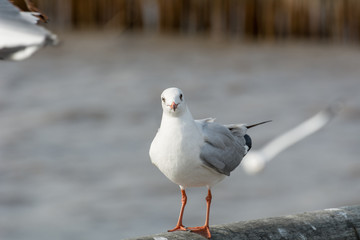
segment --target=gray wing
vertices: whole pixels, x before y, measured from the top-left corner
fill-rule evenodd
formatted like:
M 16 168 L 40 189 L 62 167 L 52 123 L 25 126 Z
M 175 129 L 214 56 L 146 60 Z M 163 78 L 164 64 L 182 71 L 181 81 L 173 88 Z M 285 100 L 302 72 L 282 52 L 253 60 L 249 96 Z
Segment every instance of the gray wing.
M 246 133 L 246 129 L 245 125 L 231 125 L 225 126 L 214 122 L 210 119 L 206 119 L 204 120 L 198 120 L 196 121 L 199 126 L 202 130 L 204 137 L 204 144 L 201 149 L 200 157 L 204 164 L 212 168 L 221 173 L 229 176 L 231 171 L 232 171 L 238 166 L 245 155 L 246 155 L 248 148 L 246 145 L 246 140 L 244 137 Z
M 21 51 L 32 45 L 40 45 L 57 44 L 57 37 L 53 34 L 48 31 L 44 28 L 33 24 L 34 22 L 32 17 L 29 12 L 26 18 L 26 14 L 21 14 L 18 8 L 17 8 L 7 0 L 0 0 L 0 33 L 7 34 L 7 38 L 0 38 L 0 59 L 11 59 L 13 54 L 19 51 Z M 20 33 L 25 34 L 21 36 L 27 36 L 31 39 L 38 37 L 42 40 L 37 43 L 30 43 L 27 38 L 19 39 L 15 37 L 12 40 L 12 32 L 14 32 L 14 36 L 17 36 L 16 33 Z M 15 40 L 17 44 L 14 44 Z
M 12 16 L 17 13 L 19 13 L 19 10 L 7 0 L 0 0 L 0 16 L 4 16 L 9 15 L 7 16 Z
M 25 16 L 27 15 L 31 16 L 31 13 L 30 13 L 23 15 L 22 14 L 19 9 L 9 2 L 9 0 L 0 0 L 0 20 L 5 22 L 9 27 L 14 27 L 12 28 L 18 27 L 18 28 L 26 26 L 29 27 L 31 26 L 32 30 L 33 29 L 39 28 L 32 25 L 37 22 L 33 20 L 31 20 L 31 17 L 26 18 Z M 37 17 L 33 17 L 34 20 Z M 1 26 L 4 27 L 5 24 Z

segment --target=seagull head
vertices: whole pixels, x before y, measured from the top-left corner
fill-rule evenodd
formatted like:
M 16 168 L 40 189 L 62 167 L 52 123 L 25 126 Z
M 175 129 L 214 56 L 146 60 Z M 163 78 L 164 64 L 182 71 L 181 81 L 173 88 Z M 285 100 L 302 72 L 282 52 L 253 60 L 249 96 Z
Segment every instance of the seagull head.
M 182 113 L 186 110 L 186 106 L 184 97 L 182 91 L 178 88 L 172 87 L 174 88 L 169 88 L 164 90 L 161 95 L 161 99 L 163 111 L 171 115 L 178 115 Z

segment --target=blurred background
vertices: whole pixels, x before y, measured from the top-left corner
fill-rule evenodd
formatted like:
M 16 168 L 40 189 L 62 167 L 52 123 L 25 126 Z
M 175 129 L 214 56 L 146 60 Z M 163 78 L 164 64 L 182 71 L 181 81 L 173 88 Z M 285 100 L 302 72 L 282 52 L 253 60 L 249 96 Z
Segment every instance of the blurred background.
M 277 156 L 260 175 L 249 176 L 240 167 L 228 178 L 214 187 L 210 223 L 217 224 L 351 205 L 360 204 L 360 67 L 360 1 L 353 0 L 78 0 L 33 0 L 35 4 L 51 19 L 45 26 L 55 32 L 63 42 L 59 47 L 42 49 L 32 57 L 22 62 L 0 62 L 0 239 L 10 240 L 75 239 L 119 239 L 163 232 L 175 226 L 180 208 L 180 191 L 150 161 L 147 151 L 161 121 L 160 94 L 165 88 L 175 86 L 181 88 L 195 118 L 216 117 L 219 123 L 252 123 L 272 119 L 274 122 L 249 130 L 253 140 L 253 149 L 259 149 L 269 141 L 340 99 L 344 100 L 345 106 L 336 118 L 322 130 Z M 188 189 L 188 203 L 183 221 L 186 226 L 202 226 L 205 216 L 205 188 Z M 20 0 L 15 0 L 18 6 L 25 9 L 25 4 Z

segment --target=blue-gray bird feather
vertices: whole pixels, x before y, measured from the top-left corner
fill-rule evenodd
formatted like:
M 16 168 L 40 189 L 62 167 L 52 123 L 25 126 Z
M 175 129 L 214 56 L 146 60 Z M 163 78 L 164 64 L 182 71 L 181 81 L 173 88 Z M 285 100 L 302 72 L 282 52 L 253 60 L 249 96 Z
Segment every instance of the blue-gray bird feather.
M 249 147 L 245 145 L 247 143 L 244 137 L 246 133 L 246 125 L 234 125 L 236 124 L 226 126 L 213 122 L 213 119 L 206 119 L 204 120 L 196 120 L 202 130 L 204 137 L 204 144 L 201 149 L 200 157 L 204 164 L 209 167 L 221 173 L 229 176 L 231 171 L 233 171 L 240 163 L 243 158 L 246 154 Z
M 37 23 L 36 22 L 36 17 L 31 15 L 36 13 L 25 12 L 27 13 L 22 12 L 16 7 L 7 0 L 0 0 L 0 33 L 2 29 L 6 32 L 12 31 L 15 33 L 29 34 L 30 38 L 36 36 L 43 39 L 43 41 L 36 43 L 28 43 L 26 36 L 23 40 L 21 39 L 17 39 L 20 43 L 16 44 L 8 40 L 9 36 L 5 40 L 0 38 L 0 59 L 11 59 L 14 54 L 19 51 L 23 50 L 28 47 L 36 46 L 55 45 L 58 41 L 56 36 L 44 28 L 33 24 Z
M 18 31 L 27 32 L 35 34 L 44 35 L 44 36 L 48 34 L 48 31 L 43 28 L 40 27 L 35 25 L 22 16 L 19 9 L 12 4 L 7 0 L 0 0 L 0 20 L 4 25 L 6 24 L 9 28 L 18 29 Z M 30 14 L 32 13 L 28 13 L 26 14 Z
M 0 3 L 0 16 L 5 17 L 5 16 L 9 18 L 9 17 L 14 18 L 15 15 L 16 17 L 16 14 L 19 14 L 19 10 L 7 0 L 1 0 Z

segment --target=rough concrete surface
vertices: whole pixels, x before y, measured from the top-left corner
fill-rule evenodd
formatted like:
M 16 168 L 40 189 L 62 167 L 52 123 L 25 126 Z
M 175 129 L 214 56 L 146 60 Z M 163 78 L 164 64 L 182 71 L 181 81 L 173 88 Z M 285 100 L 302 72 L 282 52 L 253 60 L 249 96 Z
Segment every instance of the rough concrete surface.
M 359 240 L 360 222 L 360 206 L 349 206 L 342 208 L 334 208 L 292 215 L 237 222 L 228 224 L 224 224 L 210 227 L 212 240 L 221 240 L 225 239 L 238 240 L 263 240 L 267 239 L 274 240 L 282 240 L 286 239 L 293 240 L 305 240 L 309 239 L 314 240 L 338 240 L 342 239 Z M 189 231 L 176 231 L 176 232 L 156 234 L 156 235 L 132 238 L 132 240 L 159 240 L 204 239 L 206 238 Z

